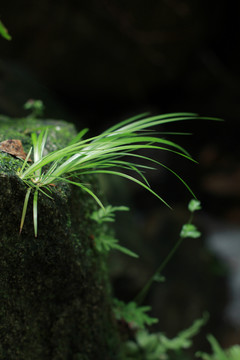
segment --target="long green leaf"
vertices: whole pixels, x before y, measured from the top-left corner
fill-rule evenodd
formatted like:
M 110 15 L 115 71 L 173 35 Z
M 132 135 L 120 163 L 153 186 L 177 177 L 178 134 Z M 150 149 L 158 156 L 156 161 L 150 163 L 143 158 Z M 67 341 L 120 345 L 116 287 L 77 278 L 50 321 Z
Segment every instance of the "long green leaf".
M 105 174 L 116 175 L 125 178 L 134 182 L 143 187 L 154 195 L 160 200 L 169 208 L 171 209 L 171 206 L 161 197 L 148 186 L 139 180 L 127 174 L 116 171 L 111 170 L 107 170 L 101 169 L 103 170 L 98 170 L 86 171 L 82 173 L 85 174 L 94 174 L 98 173 L 101 174 Z
M 21 168 L 18 174 L 20 178 L 22 174 L 24 169 L 27 164 L 27 163 L 30 158 L 31 153 L 32 151 L 32 147 L 31 147 L 27 155 Z
M 34 192 L 33 203 L 33 217 L 34 229 L 34 233 L 35 237 L 37 237 L 38 227 L 38 188 L 36 188 Z
M 97 195 L 94 194 L 93 191 L 92 191 L 86 186 L 79 182 L 75 182 L 68 179 L 62 179 L 65 181 L 69 183 L 79 187 L 84 191 L 86 192 L 93 197 L 96 202 L 100 205 L 100 207 L 104 209 L 104 206 L 100 200 L 97 196 Z
M 139 123 L 139 121 L 143 122 L 148 121 L 148 119 L 151 119 L 151 122 L 153 118 L 156 120 L 161 121 L 168 118 L 175 117 L 185 116 L 188 115 L 189 117 L 193 117 L 195 118 L 197 114 L 193 113 L 173 113 L 155 116 L 156 117 L 145 117 L 150 114 L 148 113 L 143 113 L 125 120 L 120 122 L 106 130 L 103 134 L 107 134 L 114 131 L 124 127 L 129 124 L 134 124 L 135 127 L 137 123 L 138 125 Z M 143 118 L 145 119 L 140 119 Z M 138 121 L 135 120 L 140 120 Z
M 22 214 L 21 218 L 20 229 L 19 233 L 21 234 L 22 230 L 25 220 L 27 208 L 28 206 L 29 198 L 31 191 L 31 187 L 29 187 L 26 193 L 23 207 Z
M 67 145 L 69 146 L 74 144 L 80 141 L 80 139 L 84 138 L 83 137 L 89 130 L 90 129 L 86 128 L 82 130 L 70 141 L 71 142 Z

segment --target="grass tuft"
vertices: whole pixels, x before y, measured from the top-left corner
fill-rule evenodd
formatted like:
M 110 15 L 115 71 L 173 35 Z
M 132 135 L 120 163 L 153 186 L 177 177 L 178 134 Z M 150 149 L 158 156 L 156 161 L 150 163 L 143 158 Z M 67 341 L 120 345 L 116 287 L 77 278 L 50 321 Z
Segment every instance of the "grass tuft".
M 150 186 L 145 176 L 145 171 L 152 169 L 156 169 L 156 165 L 161 166 L 167 169 L 180 179 L 190 192 L 194 195 L 189 187 L 183 179 L 172 170 L 165 165 L 149 157 L 144 156 L 138 153 L 139 150 L 148 149 L 169 151 L 181 156 L 189 160 L 194 161 L 189 153 L 183 148 L 177 144 L 160 136 L 152 128 L 163 124 L 180 121 L 199 119 L 218 120 L 213 118 L 204 118 L 192 113 L 175 113 L 171 114 L 152 116 L 146 116 L 149 114 L 141 114 L 121 122 L 111 127 L 99 135 L 86 139 L 82 139 L 88 129 L 83 129 L 71 142 L 68 146 L 59 150 L 51 152 L 44 156 L 44 150 L 47 139 L 48 129 L 41 131 L 39 135 L 32 133 L 33 153 L 34 161 L 30 164 L 25 160 L 22 167 L 18 173 L 18 175 L 25 183 L 28 188 L 25 199 L 23 209 L 20 228 L 20 233 L 23 227 L 30 194 L 33 190 L 33 211 L 34 233 L 37 238 L 38 226 L 37 222 L 38 214 L 38 195 L 39 191 L 50 197 L 48 191 L 52 185 L 64 181 L 80 187 L 96 200 L 97 203 L 103 208 L 103 204 L 94 192 L 88 187 L 81 182 L 81 176 L 87 174 L 110 174 L 119 176 L 136 183 L 150 192 L 166 205 L 169 206 L 165 200 L 149 187 Z M 142 161 L 148 161 L 150 166 L 143 165 Z M 128 174 L 136 173 L 137 177 Z M 27 159 L 30 157 L 31 150 L 30 149 Z

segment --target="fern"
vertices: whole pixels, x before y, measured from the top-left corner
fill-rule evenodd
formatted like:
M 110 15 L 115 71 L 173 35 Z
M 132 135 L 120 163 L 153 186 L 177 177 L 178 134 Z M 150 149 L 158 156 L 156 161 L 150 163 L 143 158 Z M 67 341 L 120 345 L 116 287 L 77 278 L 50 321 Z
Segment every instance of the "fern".
M 158 322 L 158 319 L 150 317 L 147 313 L 147 312 L 151 310 L 151 306 L 139 306 L 133 301 L 130 302 L 126 304 L 126 303 L 117 299 L 114 299 L 114 313 L 117 320 L 123 320 L 133 329 L 145 329 L 146 324 L 147 325 L 149 326 Z
M 117 250 L 123 253 L 132 257 L 138 258 L 138 255 L 132 251 L 123 246 L 119 245 L 118 240 L 109 235 L 102 234 L 102 235 L 95 237 L 95 243 L 96 249 L 100 252 L 108 252 L 111 250 Z
M 202 326 L 207 322 L 208 316 L 207 314 L 204 314 L 202 319 L 199 319 L 194 322 L 191 327 L 179 333 L 175 338 L 171 339 L 167 338 L 163 333 L 158 333 L 150 334 L 146 329 L 138 331 L 136 335 L 135 341 L 130 341 L 126 342 L 125 347 L 126 360 L 157 360 L 162 359 L 166 360 L 169 359 L 169 352 L 172 351 L 177 352 L 183 349 L 189 348 L 192 344 L 192 337 L 196 335 L 199 331 Z
M 207 338 L 211 345 L 213 353 L 210 355 L 206 353 L 202 352 L 198 352 L 197 351 L 196 356 L 201 358 L 203 360 L 239 360 L 240 358 L 240 347 L 239 345 L 235 345 L 225 350 L 222 349 L 218 342 L 213 335 L 208 335 Z
M 96 249 L 100 252 L 105 253 L 109 252 L 111 250 L 117 250 L 129 256 L 137 258 L 139 256 L 132 251 L 120 245 L 118 240 L 111 235 L 106 234 L 110 230 L 102 227 L 101 226 L 94 236 L 94 241 Z M 101 208 L 95 211 L 91 214 L 90 218 L 96 222 L 100 225 L 104 223 L 113 222 L 115 221 L 115 211 L 129 211 L 129 208 L 124 206 L 114 206 L 109 205 L 104 208 Z
M 95 220 L 98 224 L 102 224 L 104 222 L 114 222 L 115 220 L 115 212 L 118 211 L 129 211 L 129 208 L 125 206 L 116 206 L 114 207 L 110 205 L 109 205 L 105 207 L 93 212 L 91 216 L 91 219 Z

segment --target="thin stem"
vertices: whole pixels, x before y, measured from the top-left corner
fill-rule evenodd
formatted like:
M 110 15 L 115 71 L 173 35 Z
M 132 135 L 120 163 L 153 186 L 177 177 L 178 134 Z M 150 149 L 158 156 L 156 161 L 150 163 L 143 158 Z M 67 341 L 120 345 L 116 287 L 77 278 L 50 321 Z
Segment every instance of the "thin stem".
M 154 281 L 156 281 L 156 277 L 159 277 L 161 274 L 163 270 L 171 259 L 183 241 L 185 237 L 186 236 L 182 236 L 180 232 L 180 236 L 178 240 L 168 254 L 164 260 L 155 272 L 153 276 L 149 279 L 143 288 L 138 294 L 135 298 L 134 301 L 140 305 L 144 300 L 150 288 Z M 189 219 L 187 223 L 188 225 L 192 223 L 193 219 L 193 212 L 191 212 Z
M 155 280 L 156 276 L 159 276 L 162 272 L 163 270 L 171 259 L 181 244 L 184 238 L 182 237 L 180 237 L 174 246 L 161 264 L 152 277 L 151 277 L 143 288 L 135 298 L 134 301 L 140 305 L 144 300 L 152 284 Z

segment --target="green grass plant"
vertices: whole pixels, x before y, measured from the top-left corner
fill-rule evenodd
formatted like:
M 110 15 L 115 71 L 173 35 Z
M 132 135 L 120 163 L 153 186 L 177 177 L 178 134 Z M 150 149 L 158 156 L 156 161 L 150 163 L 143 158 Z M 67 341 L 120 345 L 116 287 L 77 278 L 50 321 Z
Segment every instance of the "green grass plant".
M 136 183 L 147 190 L 168 206 L 167 202 L 157 193 L 152 189 L 145 176 L 145 171 L 156 169 L 156 166 L 162 166 L 170 171 L 177 176 L 192 194 L 194 196 L 191 189 L 181 177 L 162 163 L 150 157 L 140 154 L 138 150 L 160 150 L 169 151 L 181 156 L 189 160 L 194 161 L 190 155 L 184 148 L 169 140 L 165 139 L 161 133 L 154 133 L 152 128 L 164 124 L 180 121 L 199 119 L 208 119 L 217 120 L 212 118 L 204 118 L 192 113 L 174 113 L 164 115 L 150 116 L 143 114 L 125 120 L 111 127 L 99 135 L 83 140 L 83 136 L 87 133 L 88 129 L 83 129 L 71 142 L 68 146 L 59 150 L 43 155 L 45 146 L 47 139 L 48 129 L 41 131 L 38 136 L 36 132 L 32 134 L 32 148 L 18 173 L 18 175 L 28 188 L 23 207 L 20 229 L 20 233 L 23 227 L 29 200 L 31 192 L 33 192 L 33 211 L 34 233 L 37 238 L 38 230 L 38 197 L 39 191 L 47 196 L 51 197 L 51 193 L 59 182 L 66 182 L 75 185 L 79 187 L 93 197 L 100 206 L 104 208 L 103 204 L 96 194 L 85 184 L 81 181 L 82 175 L 101 174 L 109 174 L 119 176 Z M 31 154 L 33 149 L 33 161 L 30 165 L 28 161 Z

